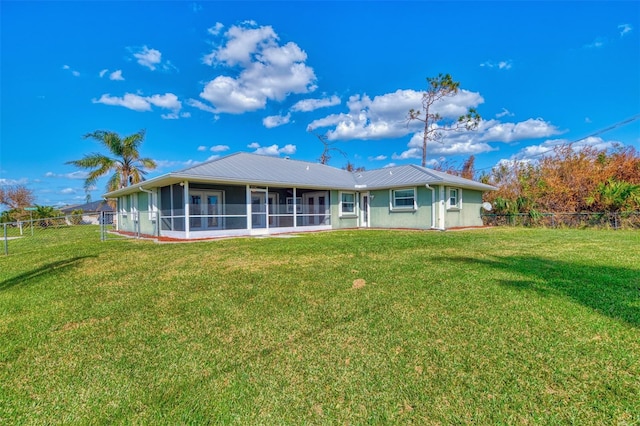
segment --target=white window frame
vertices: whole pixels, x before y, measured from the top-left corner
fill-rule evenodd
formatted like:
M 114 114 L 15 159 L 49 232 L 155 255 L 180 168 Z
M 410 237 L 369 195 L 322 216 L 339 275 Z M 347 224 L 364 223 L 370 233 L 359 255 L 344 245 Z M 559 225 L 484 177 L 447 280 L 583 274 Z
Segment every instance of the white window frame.
M 129 215 L 127 210 L 129 206 L 129 197 L 130 196 L 127 195 L 119 197 L 119 201 L 120 213 L 123 218 L 125 218 Z
M 356 210 L 356 193 L 347 191 L 340 191 L 339 195 L 340 199 L 339 205 L 340 217 L 347 216 L 353 217 L 357 217 Z M 351 202 L 343 202 L 343 195 L 347 195 L 347 194 L 353 197 Z M 352 211 L 343 211 L 344 204 L 352 204 Z
M 446 202 L 448 211 L 449 210 L 461 210 L 462 208 L 462 190 L 461 188 L 451 187 L 447 187 L 447 200 Z M 452 191 L 456 191 L 456 203 L 454 204 L 451 203 L 452 196 L 451 195 Z
M 132 220 L 137 221 L 139 220 L 138 202 L 138 198 L 137 194 L 130 194 L 129 204 L 131 209 L 132 216 Z
M 410 187 L 406 188 L 398 188 L 390 190 L 390 196 L 389 203 L 391 211 L 413 211 L 417 210 L 417 191 L 415 187 Z M 401 199 L 406 199 L 413 198 L 413 204 L 410 206 L 403 206 L 405 205 L 400 206 L 396 205 L 396 193 L 401 191 L 413 191 L 413 197 L 401 197 Z

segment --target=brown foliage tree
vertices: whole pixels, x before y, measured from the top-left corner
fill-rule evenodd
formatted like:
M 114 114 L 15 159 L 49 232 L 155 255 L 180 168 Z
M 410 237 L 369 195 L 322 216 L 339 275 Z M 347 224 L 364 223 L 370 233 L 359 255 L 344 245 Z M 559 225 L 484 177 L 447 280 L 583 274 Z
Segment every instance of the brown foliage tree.
M 566 212 L 590 212 L 608 209 L 615 205 L 623 205 L 629 209 L 640 209 L 640 205 L 628 194 L 629 199 L 615 203 L 599 202 L 600 197 L 610 197 L 611 182 L 624 188 L 626 183 L 631 186 L 640 184 L 640 154 L 632 147 L 617 147 L 609 152 L 588 147 L 577 150 L 570 145 L 557 146 L 552 154 L 541 159 L 536 163 L 523 163 L 503 164 L 496 166 L 488 176 L 484 176 L 481 180 L 497 187 L 497 191 L 485 194 L 485 200 L 493 204 L 497 213 Z M 623 190 L 619 194 L 627 194 Z
M 0 186 L 0 205 L 4 205 L 13 210 L 20 210 L 32 205 L 35 198 L 33 195 L 32 191 L 23 185 L 11 185 L 9 186 Z

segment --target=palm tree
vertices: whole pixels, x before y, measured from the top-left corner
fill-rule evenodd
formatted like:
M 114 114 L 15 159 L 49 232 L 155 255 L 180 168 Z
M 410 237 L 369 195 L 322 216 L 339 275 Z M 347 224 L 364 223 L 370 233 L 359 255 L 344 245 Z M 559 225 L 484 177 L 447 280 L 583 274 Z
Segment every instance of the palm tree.
M 614 178 L 610 178 L 606 181 L 600 183 L 593 194 L 587 198 L 586 202 L 590 205 L 598 203 L 607 211 L 616 212 L 622 210 L 631 210 L 640 204 L 640 185 L 636 185 L 625 181 L 619 181 Z
M 147 158 L 140 158 L 139 147 L 145 138 L 145 129 L 123 138 L 118 133 L 100 130 L 83 136 L 84 139 L 95 139 L 107 148 L 112 157 L 98 153 L 86 154 L 83 159 L 66 162 L 84 169 L 91 169 L 84 183 L 86 191 L 101 177 L 113 172 L 107 183 L 107 191 L 110 192 L 143 181 L 148 170 L 156 169 L 156 164 L 154 160 Z

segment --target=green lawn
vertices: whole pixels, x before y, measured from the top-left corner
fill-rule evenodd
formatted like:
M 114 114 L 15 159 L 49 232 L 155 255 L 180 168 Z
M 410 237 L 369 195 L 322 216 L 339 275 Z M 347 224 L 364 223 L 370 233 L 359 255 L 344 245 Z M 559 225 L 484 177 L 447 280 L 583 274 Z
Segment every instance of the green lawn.
M 180 244 L 157 244 L 146 241 L 99 241 L 99 235 L 79 240 L 70 228 L 59 230 L 61 238 L 11 241 L 10 256 L 0 256 L 0 424 L 58 423 L 175 424 L 225 423 L 244 424 L 640 424 L 640 232 L 633 231 L 519 229 L 507 228 L 455 232 L 345 231 L 305 235 L 294 238 L 239 239 Z

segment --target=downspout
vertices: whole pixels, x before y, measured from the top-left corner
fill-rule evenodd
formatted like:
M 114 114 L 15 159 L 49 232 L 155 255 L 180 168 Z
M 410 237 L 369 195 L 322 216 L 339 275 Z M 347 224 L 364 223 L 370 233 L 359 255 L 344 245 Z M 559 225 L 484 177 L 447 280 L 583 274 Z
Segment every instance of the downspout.
M 444 185 L 440 185 L 440 189 L 439 194 L 440 192 L 439 201 L 439 224 L 438 229 L 443 230 L 443 232 L 446 228 L 445 217 L 446 217 L 445 206 L 445 187 Z
M 431 190 L 431 201 L 432 199 L 431 208 L 431 229 L 436 229 L 435 215 L 436 211 L 435 206 L 435 189 L 432 187 L 427 183 L 425 186 L 426 188 Z

